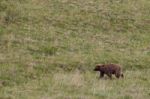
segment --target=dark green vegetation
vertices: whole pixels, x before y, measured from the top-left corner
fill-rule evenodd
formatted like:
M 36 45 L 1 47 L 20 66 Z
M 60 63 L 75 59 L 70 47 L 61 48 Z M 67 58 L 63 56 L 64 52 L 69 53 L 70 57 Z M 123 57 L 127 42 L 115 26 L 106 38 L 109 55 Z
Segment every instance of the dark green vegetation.
M 150 95 L 150 53 L 150 0 L 0 0 L 0 99 L 74 99 L 128 99 L 149 99 Z M 125 78 L 121 80 L 97 80 L 98 75 L 92 71 L 96 63 L 114 63 L 121 64 L 124 70 Z

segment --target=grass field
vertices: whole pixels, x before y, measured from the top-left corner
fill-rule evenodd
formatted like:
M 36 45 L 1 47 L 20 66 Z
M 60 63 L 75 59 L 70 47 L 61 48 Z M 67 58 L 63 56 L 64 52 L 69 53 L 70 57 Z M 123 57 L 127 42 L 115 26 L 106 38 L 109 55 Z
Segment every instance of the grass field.
M 150 95 L 150 51 L 150 0 L 0 0 L 0 99 L 149 99 Z M 107 76 L 102 79 L 98 79 L 99 74 L 93 71 L 94 66 L 99 63 L 114 63 L 122 65 L 125 78 L 119 80 L 114 77 L 111 81 Z

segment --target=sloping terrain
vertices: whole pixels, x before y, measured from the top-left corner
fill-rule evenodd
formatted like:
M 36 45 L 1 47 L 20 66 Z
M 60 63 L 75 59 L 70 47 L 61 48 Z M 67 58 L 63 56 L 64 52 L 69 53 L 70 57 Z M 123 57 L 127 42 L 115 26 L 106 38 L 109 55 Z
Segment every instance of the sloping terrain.
M 74 0 L 0 0 L 0 99 L 74 99 L 136 99 L 149 99 L 150 95 L 150 76 L 149 78 L 150 68 L 149 64 L 150 62 L 150 0 Z M 96 63 L 114 63 L 121 64 L 126 78 L 119 80 L 110 80 L 106 78 L 98 81 L 98 74 L 92 71 Z

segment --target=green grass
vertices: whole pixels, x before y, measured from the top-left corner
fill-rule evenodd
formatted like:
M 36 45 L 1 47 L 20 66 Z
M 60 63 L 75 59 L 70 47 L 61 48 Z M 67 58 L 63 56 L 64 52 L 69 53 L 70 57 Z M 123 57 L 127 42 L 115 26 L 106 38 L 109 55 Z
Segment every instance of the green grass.
M 126 76 L 124 79 L 116 80 L 116 78 L 113 78 L 113 80 L 107 79 L 109 78 L 101 79 L 102 80 L 96 78 L 99 76 L 91 72 L 81 73 L 79 71 L 75 71 L 71 73 L 65 73 L 63 72 L 55 73 L 52 75 L 47 75 L 41 78 L 39 77 L 38 79 L 30 81 L 27 83 L 20 85 L 16 85 L 10 88 L 11 87 L 5 87 L 1 93 L 3 96 L 9 99 L 10 97 L 16 99 L 21 99 L 19 98 L 26 99 L 41 99 L 45 98 L 52 99 L 98 99 L 111 99 L 109 98 L 118 99 L 135 99 L 135 98 L 139 99 L 143 98 L 145 99 L 149 99 L 149 93 L 150 95 L 149 89 L 150 85 L 148 84 L 150 83 L 148 75 L 150 71 L 148 70 L 145 70 L 141 71 L 129 71 L 125 72 Z
M 149 62 L 150 63 L 150 10 L 150 0 L 86 0 L 86 2 L 83 0 L 1 0 L 0 3 L 0 99 L 54 99 L 128 99 L 149 99 L 150 95 L 150 91 L 149 86 L 150 80 L 149 76 L 150 70 Z M 107 79 L 107 77 L 101 80 L 98 80 L 98 74 L 92 71 L 96 63 L 114 63 L 121 64 L 124 72 L 125 78 L 120 80 L 115 79 L 111 80 Z

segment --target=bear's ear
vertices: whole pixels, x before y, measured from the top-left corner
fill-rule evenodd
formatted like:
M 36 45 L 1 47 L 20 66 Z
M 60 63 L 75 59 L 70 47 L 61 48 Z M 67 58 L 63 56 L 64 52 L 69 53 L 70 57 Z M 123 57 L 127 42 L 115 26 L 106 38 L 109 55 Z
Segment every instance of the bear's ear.
M 106 65 L 103 65 L 105 64 L 101 65 L 103 67 Z
M 96 67 L 98 67 L 102 66 L 102 64 L 97 64 Z
M 104 67 L 104 64 L 98 64 L 95 66 L 100 67 Z

